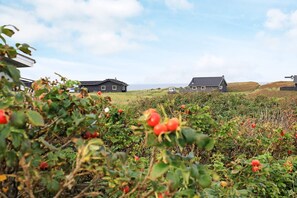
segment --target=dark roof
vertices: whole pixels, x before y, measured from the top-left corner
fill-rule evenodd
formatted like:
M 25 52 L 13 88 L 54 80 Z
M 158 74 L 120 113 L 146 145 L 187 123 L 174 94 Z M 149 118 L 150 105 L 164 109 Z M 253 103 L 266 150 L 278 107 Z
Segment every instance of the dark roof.
M 129 85 L 125 83 L 116 79 L 107 79 L 103 81 L 80 81 L 82 87 L 83 86 L 98 85 L 102 84 L 106 82 L 110 81 L 116 84 L 125 85 L 123 86 L 127 86 Z
M 218 86 L 220 85 L 222 81 L 225 81 L 224 77 L 222 76 L 218 77 L 194 77 L 190 83 L 189 86 Z
M 127 86 L 129 85 L 125 83 L 116 79 L 107 79 L 103 81 L 99 84 L 102 84 L 106 82 L 110 81 L 114 83 L 119 84 L 126 86 Z
M 102 81 L 80 81 L 82 87 L 83 86 L 93 85 L 97 85 L 101 84 Z

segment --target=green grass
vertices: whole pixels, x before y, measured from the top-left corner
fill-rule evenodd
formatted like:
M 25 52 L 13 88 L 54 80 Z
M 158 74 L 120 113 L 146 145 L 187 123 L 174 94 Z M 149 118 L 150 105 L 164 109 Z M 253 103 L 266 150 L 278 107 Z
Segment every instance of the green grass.
M 112 98 L 112 103 L 116 104 L 120 106 L 124 106 L 130 103 L 133 103 L 133 101 L 136 101 L 141 99 L 150 98 L 167 94 L 167 89 L 154 89 L 150 90 L 142 90 L 136 91 L 120 92 L 116 92 L 112 93 L 112 92 L 107 93 L 103 93 L 102 96 L 108 96 Z

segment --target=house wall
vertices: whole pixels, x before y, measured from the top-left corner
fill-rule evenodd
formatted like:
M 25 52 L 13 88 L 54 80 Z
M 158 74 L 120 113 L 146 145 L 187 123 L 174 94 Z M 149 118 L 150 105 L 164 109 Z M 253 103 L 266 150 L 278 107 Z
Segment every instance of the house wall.
M 99 85 L 99 87 L 100 91 L 105 92 L 125 92 L 127 91 L 126 86 L 119 84 L 118 84 L 111 82 L 106 82 L 104 83 Z M 101 90 L 101 86 L 104 85 L 106 86 L 106 90 L 104 91 L 105 90 Z M 117 86 L 117 89 L 115 90 L 112 89 L 113 84 L 114 85 Z M 124 89 L 124 91 L 121 90 Z
M 87 88 L 89 92 L 97 92 L 99 91 L 104 92 L 125 92 L 127 91 L 127 87 L 123 85 L 114 83 L 112 82 L 105 82 L 105 83 L 98 85 L 94 85 L 82 86 Z M 117 87 L 117 89 L 116 90 L 112 90 L 112 85 L 116 85 Z M 106 90 L 102 90 L 101 87 L 102 85 L 106 86 Z
M 220 86 L 221 86 L 224 88 L 220 91 L 224 92 L 227 92 L 227 84 L 223 81 Z
M 218 86 L 205 86 L 207 87 L 203 90 L 202 91 L 201 86 L 197 86 L 197 90 L 193 90 L 192 87 L 193 86 L 190 86 L 191 90 L 191 91 L 204 92 L 219 91 L 225 92 L 227 91 L 227 87 L 226 85 L 222 85 L 223 87 L 223 88 L 221 91 Z

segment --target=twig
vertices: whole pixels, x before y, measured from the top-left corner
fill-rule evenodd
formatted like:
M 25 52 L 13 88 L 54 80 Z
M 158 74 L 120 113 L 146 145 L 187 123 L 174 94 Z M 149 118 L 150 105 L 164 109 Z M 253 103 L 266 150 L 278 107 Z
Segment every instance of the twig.
M 4 198 L 8 198 L 5 194 L 0 191 L 0 195 Z
M 140 181 L 129 193 L 125 194 L 122 195 L 121 198 L 126 197 L 127 197 L 133 193 L 141 186 L 143 186 L 148 179 L 152 170 L 153 164 L 154 166 L 155 156 L 155 152 L 156 148 L 154 147 L 152 152 L 152 156 L 149 167 L 148 172 L 146 176 L 143 181 L 143 182 L 140 183 Z

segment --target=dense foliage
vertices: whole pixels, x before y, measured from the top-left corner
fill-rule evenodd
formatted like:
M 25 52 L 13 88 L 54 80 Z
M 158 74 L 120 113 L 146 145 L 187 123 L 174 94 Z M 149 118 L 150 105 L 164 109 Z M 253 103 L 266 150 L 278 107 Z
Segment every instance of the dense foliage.
M 112 99 L 101 93 L 90 95 L 83 88 L 79 94 L 71 94 L 66 91 L 79 83 L 62 77 L 54 81 L 44 78 L 34 82 L 31 89 L 27 88 L 23 89 L 19 72 L 14 66 L 0 60 L 0 72 L 4 72 L 9 79 L 3 77 L 0 82 L 0 196 L 7 197 L 160 197 L 297 197 L 297 168 L 296 149 L 297 143 L 296 128 L 296 100 L 287 101 L 264 97 L 249 98 L 244 95 L 213 93 L 172 94 L 134 102 L 121 109 L 112 103 Z M 30 46 L 26 44 L 18 44 L 14 47 L 8 45 L 5 38 L 14 35 L 14 27 L 0 26 L 2 44 L 0 46 L 0 57 L 15 57 L 18 50 L 30 55 Z

